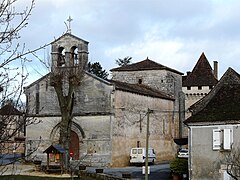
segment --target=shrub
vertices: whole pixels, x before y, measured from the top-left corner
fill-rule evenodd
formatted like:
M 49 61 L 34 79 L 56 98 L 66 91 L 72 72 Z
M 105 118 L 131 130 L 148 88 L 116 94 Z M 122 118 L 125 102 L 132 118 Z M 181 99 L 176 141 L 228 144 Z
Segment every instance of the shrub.
M 187 159 L 179 158 L 175 158 L 170 164 L 170 168 L 173 173 L 176 174 L 187 174 L 188 172 L 188 161 Z

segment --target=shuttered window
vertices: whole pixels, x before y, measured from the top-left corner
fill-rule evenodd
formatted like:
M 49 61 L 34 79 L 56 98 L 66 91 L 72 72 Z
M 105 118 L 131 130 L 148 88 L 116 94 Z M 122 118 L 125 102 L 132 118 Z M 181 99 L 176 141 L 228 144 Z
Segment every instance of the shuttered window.
M 228 150 L 229 150 L 231 149 L 232 141 L 233 143 L 232 138 L 232 130 L 230 129 L 224 129 L 223 132 L 223 149 Z
M 213 150 L 231 150 L 231 148 L 233 141 L 233 136 L 232 129 L 213 129 Z
M 220 150 L 221 148 L 221 130 L 219 129 L 213 129 L 213 150 Z

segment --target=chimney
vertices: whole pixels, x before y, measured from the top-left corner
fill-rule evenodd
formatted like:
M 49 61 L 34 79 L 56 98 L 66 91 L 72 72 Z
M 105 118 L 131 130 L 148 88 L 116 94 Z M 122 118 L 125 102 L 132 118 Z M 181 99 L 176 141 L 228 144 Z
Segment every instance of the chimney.
M 218 62 L 217 61 L 213 61 L 214 65 L 214 71 L 213 69 L 214 76 L 218 81 Z

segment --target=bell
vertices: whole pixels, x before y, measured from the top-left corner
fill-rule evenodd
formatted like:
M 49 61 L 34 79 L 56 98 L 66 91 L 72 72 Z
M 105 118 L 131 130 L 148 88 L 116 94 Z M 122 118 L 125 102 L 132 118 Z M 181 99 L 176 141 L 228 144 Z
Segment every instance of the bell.
M 65 64 L 65 58 L 62 54 L 59 58 L 59 64 L 60 66 L 64 64 Z

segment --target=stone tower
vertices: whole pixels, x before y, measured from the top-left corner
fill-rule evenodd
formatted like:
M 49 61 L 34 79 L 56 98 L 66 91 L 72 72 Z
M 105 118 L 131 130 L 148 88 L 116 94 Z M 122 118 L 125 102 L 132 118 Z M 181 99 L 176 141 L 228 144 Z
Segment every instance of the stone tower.
M 215 61 L 214 64 L 214 71 L 212 68 L 209 62 L 204 53 L 202 53 L 200 57 L 192 71 L 193 72 L 188 72 L 186 76 L 183 76 L 183 81 L 182 83 L 183 91 L 185 94 L 186 115 L 186 119 L 187 118 L 191 115 L 191 112 L 189 112 L 189 107 L 207 95 L 213 88 L 218 82 L 217 75 L 217 65 Z
M 62 36 L 51 43 L 51 52 L 52 62 L 51 71 L 53 76 L 61 76 L 68 79 L 75 76 L 77 77 L 85 68 L 88 61 L 88 42 L 77 37 L 69 33 L 67 33 Z

